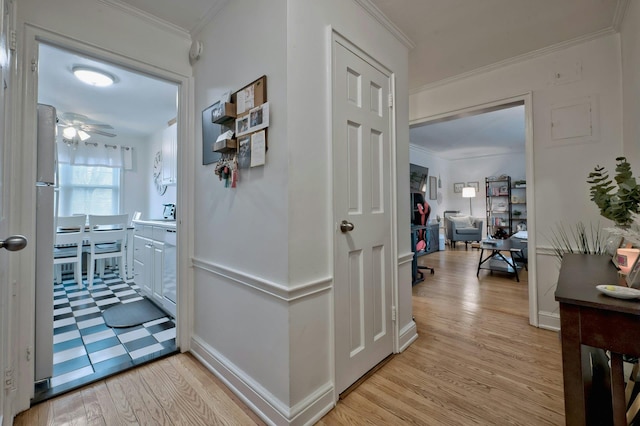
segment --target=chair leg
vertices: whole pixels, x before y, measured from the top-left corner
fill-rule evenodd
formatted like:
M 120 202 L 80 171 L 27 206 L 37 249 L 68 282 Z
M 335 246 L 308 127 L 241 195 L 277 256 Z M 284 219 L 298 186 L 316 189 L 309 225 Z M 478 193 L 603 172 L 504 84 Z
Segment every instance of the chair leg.
M 89 262 L 89 269 L 87 279 L 88 289 L 92 289 L 93 280 L 95 271 L 95 264 L 96 260 L 90 259 Z
M 119 262 L 119 274 L 122 280 L 125 281 L 127 276 L 126 269 L 127 266 L 125 262 L 125 255 L 123 254 L 119 259 L 118 264 Z
M 98 273 L 101 278 L 104 278 L 105 263 L 106 259 L 99 259 L 96 261 L 98 265 Z
M 82 281 L 82 262 L 83 261 L 79 260 L 78 261 L 74 266 L 75 271 L 74 272 L 75 279 L 79 286 L 81 288 L 83 284 Z

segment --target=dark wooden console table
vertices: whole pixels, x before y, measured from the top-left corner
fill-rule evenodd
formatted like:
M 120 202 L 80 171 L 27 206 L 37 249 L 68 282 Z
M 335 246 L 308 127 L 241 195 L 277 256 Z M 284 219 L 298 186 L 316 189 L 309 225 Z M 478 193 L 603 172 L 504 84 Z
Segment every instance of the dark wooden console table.
M 618 284 L 617 272 L 609 256 L 597 256 L 574 254 L 566 254 L 563 260 L 555 296 L 560 305 L 563 373 L 566 425 L 574 425 L 609 424 L 622 426 L 627 424 L 622 354 L 640 356 L 640 299 L 627 300 L 617 299 L 601 294 L 595 287 L 600 284 Z M 594 415 L 601 410 L 596 401 L 588 400 L 587 396 L 590 386 L 591 370 L 588 357 L 583 357 L 584 345 L 611 350 L 610 386 L 611 390 L 611 401 L 600 401 L 606 411 L 606 404 L 613 413 L 613 418 L 603 423 L 601 419 L 595 420 Z

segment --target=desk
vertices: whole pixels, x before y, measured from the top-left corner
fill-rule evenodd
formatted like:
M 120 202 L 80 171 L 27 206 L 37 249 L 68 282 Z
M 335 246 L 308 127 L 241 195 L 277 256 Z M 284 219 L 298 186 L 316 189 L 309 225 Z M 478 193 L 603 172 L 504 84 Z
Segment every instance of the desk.
M 478 277 L 480 269 L 486 269 L 492 271 L 497 271 L 510 273 L 514 274 L 517 281 L 519 282 L 518 270 L 523 267 L 516 262 L 516 258 L 523 258 L 522 247 L 515 244 L 512 240 L 508 239 L 503 240 L 499 239 L 495 239 L 490 242 L 485 240 L 480 243 L 480 255 L 477 272 Z M 484 258 L 484 250 L 491 252 Z M 510 257 L 506 257 L 502 252 L 509 253 Z
M 562 354 L 566 425 L 626 425 L 626 414 L 622 354 L 640 356 L 640 301 L 616 299 L 601 293 L 594 287 L 599 284 L 614 284 L 618 282 L 618 276 L 609 256 L 597 256 L 574 254 L 565 254 L 563 260 L 554 299 L 560 303 Z M 583 357 L 583 345 L 611 350 L 611 401 L 590 401 L 588 397 L 590 370 L 588 357 Z M 594 419 L 597 413 L 608 408 L 609 412 L 613 410 L 613 418 L 604 421 Z M 597 402 L 602 402 L 602 407 L 597 406 Z

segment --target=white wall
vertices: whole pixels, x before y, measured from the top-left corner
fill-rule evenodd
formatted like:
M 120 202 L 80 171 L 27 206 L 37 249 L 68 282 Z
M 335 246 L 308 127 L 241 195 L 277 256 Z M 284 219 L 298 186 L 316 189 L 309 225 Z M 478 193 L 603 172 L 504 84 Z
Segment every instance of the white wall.
M 333 319 L 331 286 L 333 277 L 333 218 L 331 197 L 330 28 L 335 28 L 396 73 L 397 107 L 399 143 L 398 160 L 404 181 L 408 181 L 408 104 L 401 99 L 407 99 L 407 50 L 354 2 L 339 0 L 318 2 L 281 0 L 269 2 L 248 0 L 241 2 L 229 2 L 217 17 L 194 37 L 204 42 L 204 53 L 194 68 L 197 113 L 211 105 L 225 91 L 236 91 L 262 75 L 266 75 L 270 110 L 269 145 L 265 166 L 241 171 L 237 189 L 225 188 L 213 173 L 213 165 L 201 166 L 201 151 L 197 150 L 195 170 L 195 314 L 193 351 L 225 378 L 266 417 L 277 424 L 302 424 L 322 414 L 334 404 L 333 383 Z M 405 268 L 400 310 L 401 326 L 411 325 L 410 263 Z M 409 232 L 400 232 L 401 255 L 409 252 Z M 400 203 L 408 207 L 408 185 L 402 183 Z M 407 211 L 400 213 L 400 229 L 408 229 L 409 220 Z M 201 145 L 201 122 L 196 121 L 196 145 Z
M 162 151 L 162 137 L 164 129 L 160 129 L 151 136 L 148 143 L 146 156 L 141 160 L 141 164 L 145 167 L 147 179 L 146 184 L 142 193 L 145 196 L 142 197 L 147 203 L 145 210 L 141 210 L 143 219 L 155 219 L 163 217 L 163 204 L 168 203 L 177 204 L 177 184 L 168 185 L 165 193 L 161 195 L 157 192 L 153 177 L 153 163 L 155 155 L 158 151 Z M 175 207 L 177 212 L 179 207 Z
M 589 199 L 589 189 L 586 180 L 588 174 L 597 163 L 613 169 L 616 156 L 622 154 L 621 116 L 620 45 L 618 35 L 610 35 L 502 68 L 428 89 L 410 96 L 410 117 L 412 121 L 523 94 L 532 91 L 533 95 L 533 134 L 535 201 L 535 212 L 529 210 L 529 225 L 535 216 L 536 232 L 535 237 L 539 244 L 548 247 L 546 237 L 555 223 L 602 222 L 597 207 Z M 555 142 L 551 137 L 550 117 L 552 106 L 592 97 L 596 106 L 593 137 Z M 553 327 L 558 325 L 557 305 L 553 296 L 558 268 L 554 258 L 540 250 L 537 260 L 537 281 L 540 325 Z M 554 85 L 553 76 L 560 70 L 575 69 L 577 62 L 581 64 L 581 75 L 574 81 Z M 555 271 L 550 274 L 541 271 Z
M 267 75 L 267 95 L 270 105 L 270 123 L 265 167 L 240 170 L 238 189 L 226 188 L 214 173 L 214 164 L 202 166 L 202 149 L 196 149 L 195 172 L 195 238 L 194 256 L 197 268 L 194 278 L 194 334 L 195 348 L 204 347 L 207 354 L 242 378 L 249 387 L 264 392 L 264 398 L 279 408 L 289 406 L 289 336 L 288 303 L 273 296 L 273 287 L 286 288 L 288 284 L 288 151 L 286 96 L 287 92 L 286 57 L 286 0 L 266 2 L 250 0 L 241 2 L 228 2 L 224 9 L 195 38 L 203 40 L 204 48 L 201 58 L 194 66 L 195 86 L 195 110 L 199 119 L 200 112 L 216 101 L 223 92 L 238 90 L 263 75 Z M 196 146 L 202 145 L 201 120 L 196 119 Z M 265 288 L 265 293 L 254 287 Z
M 624 154 L 628 157 L 636 177 L 640 172 L 640 119 L 640 80 L 638 76 L 640 69 L 640 0 L 630 0 L 625 15 L 621 30 L 622 66 L 623 121 L 624 141 Z

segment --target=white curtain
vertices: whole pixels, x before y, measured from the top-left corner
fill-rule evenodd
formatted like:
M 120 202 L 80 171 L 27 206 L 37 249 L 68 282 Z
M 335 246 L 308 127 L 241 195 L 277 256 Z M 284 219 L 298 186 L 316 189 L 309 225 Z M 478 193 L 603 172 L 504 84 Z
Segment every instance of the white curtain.
M 110 167 L 117 168 L 121 168 L 125 165 L 123 159 L 123 150 L 121 146 L 116 144 L 110 144 L 86 141 L 86 142 L 79 141 L 77 144 L 68 144 L 62 141 L 58 141 L 58 162 L 63 164 Z M 131 168 L 131 162 L 127 160 L 127 168 Z M 125 147 L 131 153 L 132 147 Z

